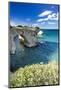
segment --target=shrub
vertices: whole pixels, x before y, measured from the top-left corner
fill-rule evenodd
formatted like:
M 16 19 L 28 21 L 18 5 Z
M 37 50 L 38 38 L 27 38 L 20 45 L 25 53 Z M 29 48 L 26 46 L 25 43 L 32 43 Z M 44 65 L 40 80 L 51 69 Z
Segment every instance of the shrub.
M 50 63 L 48 64 L 35 64 L 27 66 L 26 66 L 23 68 L 18 69 L 16 72 L 10 75 L 10 87 L 19 87 L 32 86 L 45 85 L 57 85 L 59 80 L 58 79 L 58 65 L 55 63 Z

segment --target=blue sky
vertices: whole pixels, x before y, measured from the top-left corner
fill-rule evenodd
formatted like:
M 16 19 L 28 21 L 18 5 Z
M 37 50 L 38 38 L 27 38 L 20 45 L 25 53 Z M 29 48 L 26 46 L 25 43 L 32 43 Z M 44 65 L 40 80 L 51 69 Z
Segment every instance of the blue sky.
M 32 26 L 38 26 L 43 29 L 50 29 L 48 28 L 53 29 L 58 29 L 58 24 L 59 16 L 58 18 L 59 12 L 59 6 L 58 5 L 50 4 L 38 4 L 28 3 L 24 3 L 10 2 L 10 24 L 13 25 L 19 25 L 17 24 Z

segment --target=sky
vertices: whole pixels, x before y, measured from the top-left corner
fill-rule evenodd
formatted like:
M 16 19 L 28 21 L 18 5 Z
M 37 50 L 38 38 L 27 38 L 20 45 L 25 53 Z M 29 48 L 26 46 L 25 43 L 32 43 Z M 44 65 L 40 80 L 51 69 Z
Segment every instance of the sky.
M 58 5 L 50 4 L 44 4 L 30 3 L 21 3 L 15 2 L 11 2 L 9 3 L 10 7 L 9 5 L 9 11 L 10 23 L 13 27 L 13 25 L 18 25 L 18 24 L 22 25 L 33 26 L 38 26 L 42 29 L 58 29 L 59 14 L 59 6 Z

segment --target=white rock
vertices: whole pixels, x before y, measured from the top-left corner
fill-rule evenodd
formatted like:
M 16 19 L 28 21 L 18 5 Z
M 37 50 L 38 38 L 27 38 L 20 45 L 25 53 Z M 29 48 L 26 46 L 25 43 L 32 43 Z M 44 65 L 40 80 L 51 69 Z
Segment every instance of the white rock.
M 42 35 L 43 33 L 43 31 L 39 31 L 38 34 L 38 35 Z

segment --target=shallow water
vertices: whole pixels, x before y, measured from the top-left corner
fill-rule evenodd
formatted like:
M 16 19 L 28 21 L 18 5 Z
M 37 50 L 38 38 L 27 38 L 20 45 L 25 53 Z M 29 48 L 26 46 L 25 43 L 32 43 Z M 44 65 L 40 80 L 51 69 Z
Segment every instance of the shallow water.
M 10 55 L 10 67 L 11 71 L 14 71 L 21 67 L 25 67 L 23 66 L 28 65 L 39 63 L 47 63 L 51 60 L 58 60 L 58 42 L 59 44 L 58 39 L 58 30 L 48 30 L 50 31 L 46 30 L 42 32 L 45 32 L 43 33 L 43 37 L 42 38 L 39 36 L 38 38 L 39 42 L 38 46 L 30 48 L 25 47 L 21 46 L 22 47 L 18 49 L 17 47 L 15 55 Z M 17 41 L 18 41 L 16 38 L 16 43 L 17 45 Z M 43 43 L 41 43 L 41 39 L 43 41 Z M 19 46 L 18 44 L 17 46 Z

